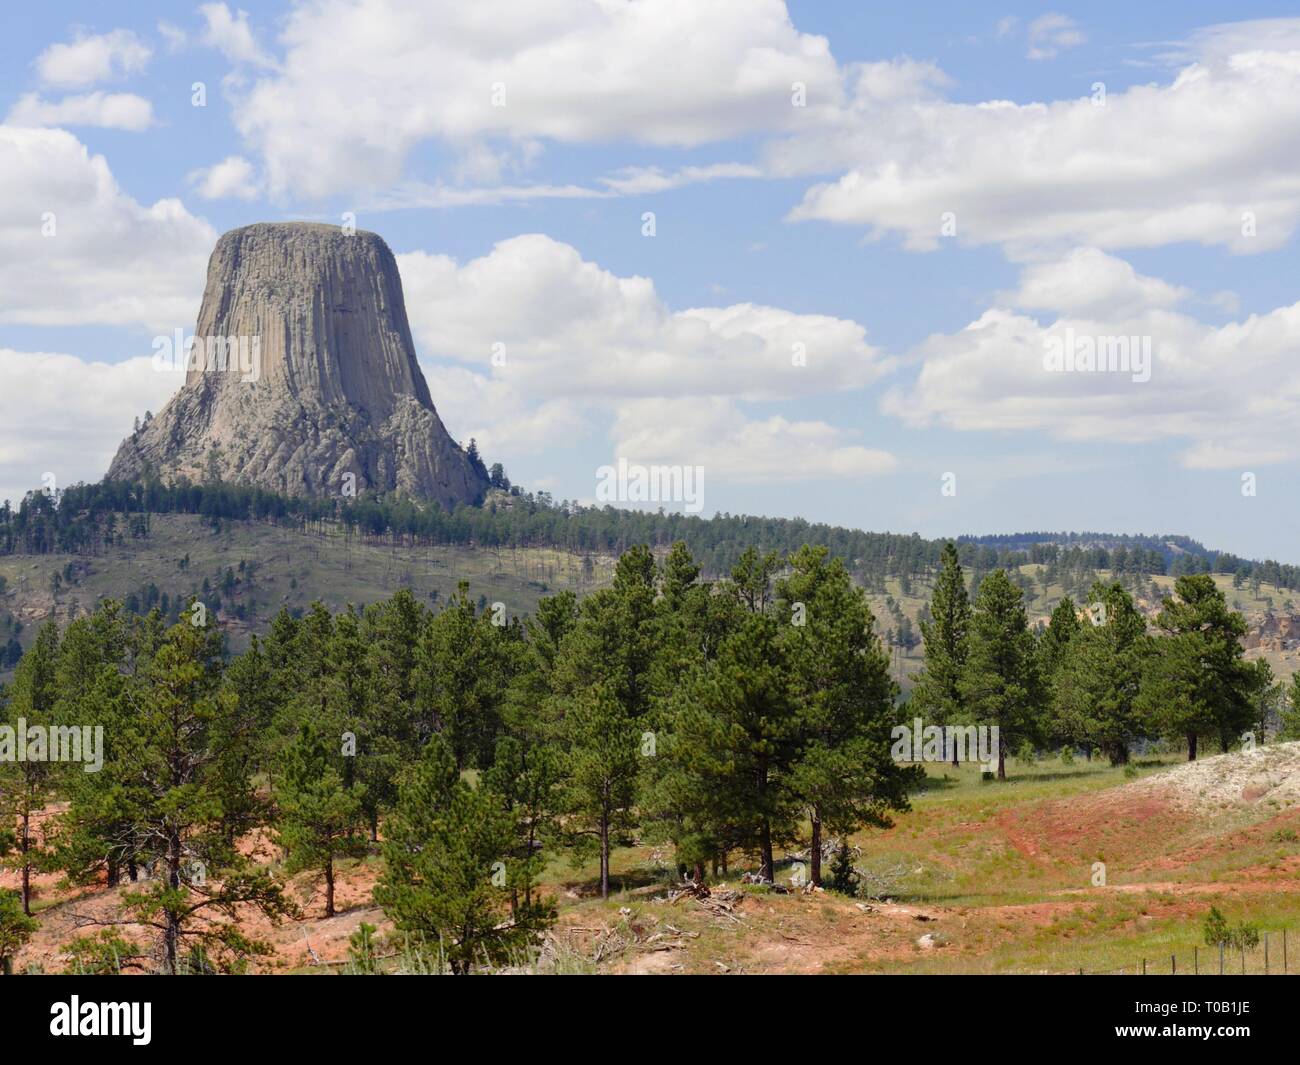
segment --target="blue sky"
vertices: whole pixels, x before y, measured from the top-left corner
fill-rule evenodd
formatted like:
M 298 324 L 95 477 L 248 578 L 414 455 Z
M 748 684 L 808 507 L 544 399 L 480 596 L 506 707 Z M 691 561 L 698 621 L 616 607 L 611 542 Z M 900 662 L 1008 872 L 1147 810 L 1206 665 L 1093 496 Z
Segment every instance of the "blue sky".
M 1300 29 L 1281 4 L 889 5 L 742 2 L 530 5 L 498 2 L 440 14 L 423 5 L 342 0 L 306 5 L 46 4 L 0 37 L 0 494 L 14 499 L 51 471 L 60 484 L 99 478 L 135 414 L 159 407 L 176 384 L 148 368 L 152 337 L 194 327 L 208 251 L 219 232 L 258 220 L 356 218 L 398 253 L 417 347 L 442 418 L 460 440 L 471 436 L 521 484 L 575 500 L 594 498 L 597 467 L 617 459 L 703 466 L 706 510 L 784 515 L 933 536 L 1038 529 L 1180 532 L 1243 555 L 1300 561 L 1292 536 L 1300 511 L 1293 424 L 1300 407 L 1295 235 L 1300 203 Z M 1147 382 L 1123 373 L 1046 373 L 1043 343 L 1068 325 L 1077 335 L 1149 337 L 1154 353 Z M 193 83 L 204 83 L 207 106 L 193 107 Z M 496 341 L 508 352 L 504 367 L 489 362 Z

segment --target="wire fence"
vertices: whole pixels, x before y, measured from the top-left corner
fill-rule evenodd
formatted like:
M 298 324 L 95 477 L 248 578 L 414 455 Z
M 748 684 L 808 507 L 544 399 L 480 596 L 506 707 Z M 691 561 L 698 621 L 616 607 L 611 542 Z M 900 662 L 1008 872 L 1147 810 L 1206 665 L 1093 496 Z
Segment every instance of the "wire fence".
M 1293 952 L 1300 948 L 1300 942 L 1288 944 L 1288 930 L 1259 932 L 1259 942 L 1251 947 L 1227 944 L 1194 947 L 1188 950 L 1139 958 L 1134 964 L 1107 970 L 1077 970 L 1078 975 L 1270 975 L 1295 974 L 1300 972 L 1300 958 L 1290 959 L 1287 945 Z

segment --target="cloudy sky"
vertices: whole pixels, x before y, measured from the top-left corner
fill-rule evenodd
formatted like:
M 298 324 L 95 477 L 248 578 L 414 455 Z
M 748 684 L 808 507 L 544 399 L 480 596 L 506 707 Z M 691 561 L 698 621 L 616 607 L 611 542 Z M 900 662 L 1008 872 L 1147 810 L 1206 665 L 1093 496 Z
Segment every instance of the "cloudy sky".
M 16 499 L 52 472 L 60 485 L 99 478 L 135 415 L 161 408 L 178 380 L 151 370 L 152 337 L 194 328 L 207 257 L 220 232 L 258 220 L 354 218 L 397 252 L 419 355 L 444 422 L 526 486 L 591 501 L 600 466 L 618 459 L 705 467 L 705 510 L 773 514 L 930 535 L 1044 529 L 1180 532 L 1242 554 L 1300 562 L 1300 302 L 1296 247 L 1300 210 L 1300 20 L 1273 3 L 1027 5 L 802 3 L 773 0 L 479 0 L 475 4 L 321 0 L 281 4 L 43 4 L 0 39 L 0 496 Z M 1132 337 L 1151 346 L 1150 372 L 1050 372 L 1043 353 L 1065 337 Z

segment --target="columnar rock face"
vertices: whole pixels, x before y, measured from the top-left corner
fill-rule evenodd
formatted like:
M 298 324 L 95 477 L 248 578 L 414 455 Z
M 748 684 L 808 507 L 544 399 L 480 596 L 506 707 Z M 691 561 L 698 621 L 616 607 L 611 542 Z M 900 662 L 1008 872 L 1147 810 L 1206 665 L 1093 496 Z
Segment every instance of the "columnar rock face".
M 291 494 L 343 495 L 368 490 L 399 491 L 450 505 L 479 500 L 488 486 L 481 470 L 449 436 L 439 417 L 416 359 L 394 255 L 376 234 L 310 223 L 255 224 L 224 234 L 212 253 L 192 351 L 184 356 L 185 383 L 161 413 L 121 444 L 108 472 L 109 479 L 134 479 L 151 472 L 170 483 L 183 476 L 197 482 L 213 476 Z M 166 361 L 169 351 L 155 347 L 155 365 Z

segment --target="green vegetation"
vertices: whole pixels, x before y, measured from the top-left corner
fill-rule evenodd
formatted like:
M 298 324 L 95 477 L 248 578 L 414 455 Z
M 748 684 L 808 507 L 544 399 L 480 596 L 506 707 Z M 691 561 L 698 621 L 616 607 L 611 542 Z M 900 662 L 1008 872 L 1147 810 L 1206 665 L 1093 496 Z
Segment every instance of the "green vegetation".
M 1061 888 L 1063 872 L 1010 849 L 977 859 L 978 879 L 941 870 L 968 866 L 981 846 L 975 830 L 1005 804 L 1004 787 L 1035 801 L 1095 787 L 1105 770 L 1042 757 L 1043 746 L 1080 747 L 1138 775 L 1151 763 L 1123 767 L 1133 751 L 1159 740 L 1211 737 L 1227 750 L 1255 719 L 1271 677 L 1241 657 L 1241 622 L 1211 575 L 1181 575 L 1150 634 L 1121 582 L 1093 585 L 1082 618 L 1061 607 L 1040 635 L 1030 623 L 1022 585 L 1003 569 L 984 573 L 972 604 L 956 546 L 947 547 L 923 629 L 926 659 L 915 702 L 905 706 L 867 593 L 825 546 L 805 546 L 786 556 L 745 549 L 728 577 L 713 581 L 681 542 L 658 557 L 644 544 L 623 552 L 608 583 L 580 601 L 570 590 L 542 598 L 525 619 L 474 598 L 464 583 L 434 607 L 405 590 L 363 608 L 282 610 L 243 653 L 232 655 L 220 630 L 189 602 L 170 626 L 158 606 L 141 616 L 110 600 L 59 630 L 47 624 L 0 699 L 4 718 L 105 728 L 103 770 L 46 763 L 0 766 L 17 867 L 61 871 L 71 884 L 121 884 L 120 907 L 103 934 L 65 944 L 64 955 L 78 972 L 140 966 L 156 947 L 164 972 L 242 972 L 273 949 L 247 915 L 273 925 L 298 913 L 285 884 L 295 874 L 324 885 L 324 915 L 337 913 L 336 878 L 359 860 L 375 863 L 374 899 L 392 923 L 402 970 L 459 972 L 537 964 L 545 931 L 554 926 L 565 865 L 590 877 L 590 893 L 612 904 L 637 880 L 717 882 L 738 862 L 760 895 L 780 889 L 781 849 L 807 855 L 807 885 L 863 897 L 1003 894 Z M 924 709 L 946 724 L 998 726 L 999 785 L 980 786 L 978 766 L 937 762 L 928 774 L 891 756 L 894 727 Z M 913 868 L 905 835 L 933 832 L 936 863 Z M 351 945 L 354 970 L 382 968 L 371 933 Z M 126 927 L 153 931 L 155 948 L 118 934 Z M 278 848 L 271 862 L 249 842 L 262 839 Z M 36 813 L 47 814 L 40 834 L 27 831 Z M 546 966 L 580 965 L 548 954 Z
M 282 610 L 265 636 L 233 659 L 194 603 L 169 627 L 157 608 L 141 618 L 111 600 L 71 622 L 63 636 L 48 624 L 3 698 L 6 713 L 69 726 L 103 726 L 106 746 L 101 772 L 53 763 L 16 763 L 42 778 L 5 787 L 26 840 L 28 817 L 57 797 L 67 805 L 46 823 L 41 862 L 77 881 L 130 879 L 116 923 L 155 930 L 165 971 L 240 972 L 269 947 L 240 929 L 239 913 L 257 912 L 273 924 L 295 912 L 281 877 L 308 870 L 325 880 L 325 914 L 334 914 L 336 863 L 363 855 L 382 836 L 383 871 L 374 895 L 400 930 L 454 973 L 518 957 L 554 919 L 554 906 L 536 891 L 545 853 L 598 859 L 601 895 L 609 895 L 611 857 L 637 828 L 668 844 L 699 879 L 735 850 L 757 854 L 763 881 L 775 878 L 774 848 L 810 834 L 820 854 L 821 833 L 887 825 L 916 775 L 888 756 L 897 695 L 864 593 L 825 548 L 805 547 L 784 561 L 747 550 L 729 579 L 706 583 L 683 544 L 660 564 L 644 545 L 622 555 L 611 584 L 579 602 L 568 592 L 544 600 L 528 623 L 474 603 L 464 585 L 436 612 L 402 590 L 383 603 L 334 615 L 318 603 L 300 617 Z M 120 943 L 82 938 L 67 953 L 88 972 L 121 952 Z M 254 862 L 241 843 L 267 829 L 285 859 L 278 870 Z M 22 861 L 36 864 L 34 835 Z

